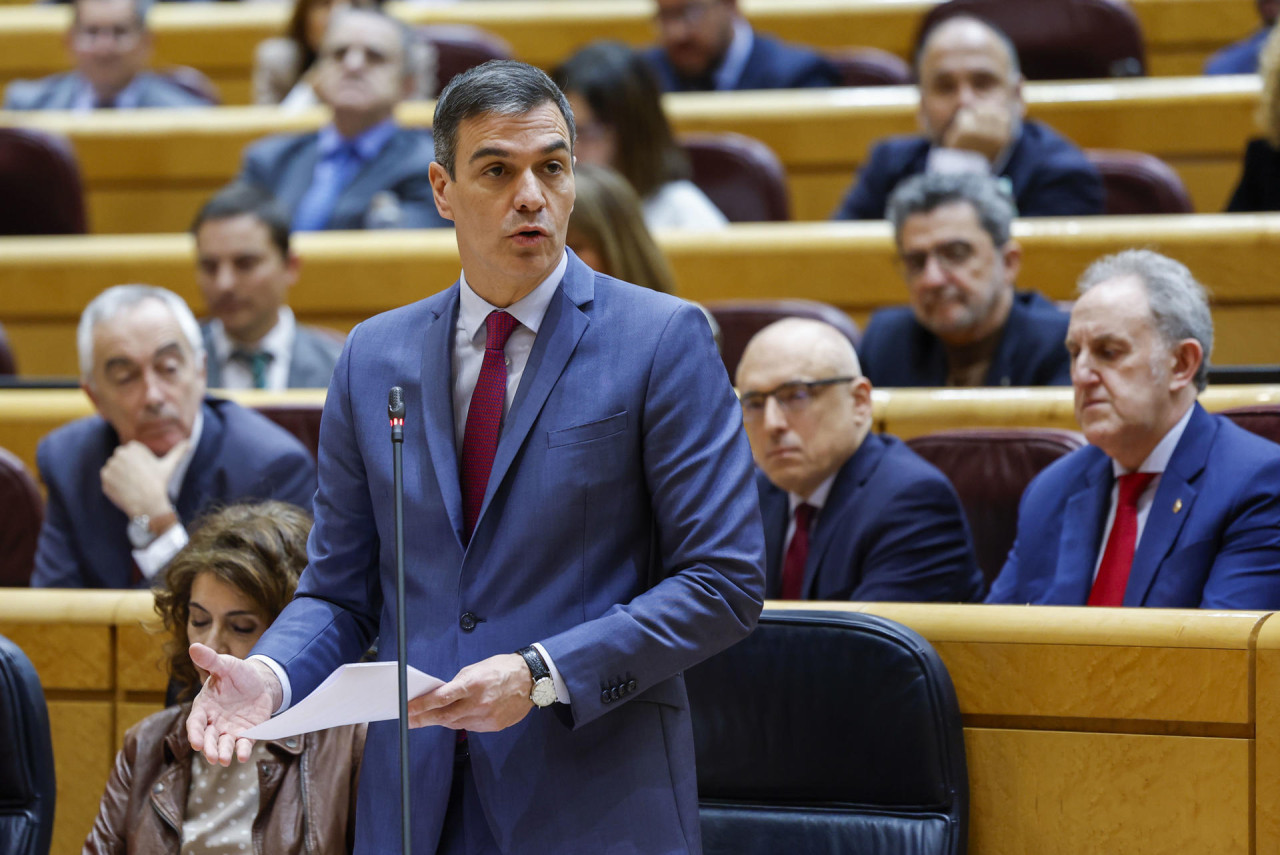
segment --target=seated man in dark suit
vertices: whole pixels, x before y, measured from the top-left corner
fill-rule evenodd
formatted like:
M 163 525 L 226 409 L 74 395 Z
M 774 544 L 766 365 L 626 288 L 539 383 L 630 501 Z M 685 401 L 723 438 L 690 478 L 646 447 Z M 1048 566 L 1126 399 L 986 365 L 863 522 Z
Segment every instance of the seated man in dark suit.
M 287 212 L 294 230 L 445 227 L 450 224 L 437 213 L 427 172 L 434 157 L 431 132 L 398 127 L 393 116 L 396 105 L 414 91 L 414 74 L 407 60 L 410 35 L 402 24 L 373 9 L 349 9 L 332 15 L 317 61 L 315 88 L 320 99 L 333 110 L 333 122 L 315 133 L 271 136 L 247 148 L 239 181 L 259 186 L 274 195 Z
M 645 51 L 645 57 L 655 70 L 663 91 L 720 91 L 828 87 L 841 85 L 840 72 L 831 62 L 812 50 L 788 44 L 755 31 L 740 13 L 737 0 L 656 0 L 656 20 L 661 44 Z
M 905 180 L 890 200 L 889 213 L 911 304 L 875 312 L 859 347 L 867 377 L 877 386 L 1011 386 L 1064 385 L 1069 382 L 1068 359 L 1061 344 L 1066 332 L 1068 316 L 1036 292 L 1014 290 L 1021 260 L 1021 247 L 1011 236 L 1013 202 L 997 180 L 983 175 L 963 174 L 922 174 Z
M 982 596 L 983 582 L 960 501 L 946 477 L 896 438 L 872 433 L 871 383 L 861 375 L 852 343 L 834 327 L 817 321 L 792 318 L 773 323 L 750 339 L 739 364 L 736 381 L 752 452 L 759 469 L 757 477 L 766 542 L 766 595 L 771 598 L 900 601 L 972 601 Z
M 1071 356 L 1076 418 L 1091 444 L 1058 460 L 1031 482 L 1021 500 L 1016 541 L 987 601 L 1001 603 L 1272 610 L 1280 607 L 1280 447 L 1204 410 L 1195 399 L 1205 385 L 1214 332 L 1206 293 L 1184 265 L 1148 250 L 1129 250 L 1094 263 L 1082 278 L 1066 341 Z
M 5 110 L 89 110 L 97 108 L 165 108 L 210 106 L 210 100 L 180 86 L 169 78 L 146 70 L 151 57 L 153 40 L 146 23 L 146 11 L 150 0 L 75 0 L 71 27 L 66 36 L 66 44 L 74 59 L 75 71 L 36 80 L 14 80 L 5 91 Z
M 338 337 L 298 324 L 285 299 L 298 278 L 300 259 L 291 251 L 289 223 L 274 199 L 256 187 L 235 183 L 212 197 L 199 212 L 192 227 L 197 253 L 197 281 L 212 318 L 200 327 L 208 360 L 207 382 L 210 387 L 283 389 L 301 387 L 327 387 L 342 346 Z
M 835 214 L 834 219 L 878 219 L 884 216 L 887 198 L 901 180 L 916 173 L 969 171 L 1000 176 L 1009 183 L 1020 216 L 1060 216 L 1101 214 L 1103 209 L 1103 186 L 1098 173 L 1077 147 L 1044 124 L 1025 119 L 1021 74 L 1016 52 L 1007 37 L 989 24 L 967 16 L 954 16 L 936 25 L 925 38 L 915 63 L 920 95 L 919 117 L 924 135 L 895 137 L 877 143 Z
M 81 316 L 77 336 L 82 387 L 99 413 L 63 426 L 42 439 L 37 452 L 38 469 L 48 492 L 46 515 L 38 542 L 32 586 L 42 587 L 124 588 L 149 584 L 188 540 L 184 526 L 215 505 L 247 500 L 278 499 L 310 509 L 317 474 L 310 454 L 298 440 L 264 417 L 228 401 L 205 398 L 205 356 L 196 320 L 180 297 L 164 289 L 129 284 L 108 289 L 93 300 Z

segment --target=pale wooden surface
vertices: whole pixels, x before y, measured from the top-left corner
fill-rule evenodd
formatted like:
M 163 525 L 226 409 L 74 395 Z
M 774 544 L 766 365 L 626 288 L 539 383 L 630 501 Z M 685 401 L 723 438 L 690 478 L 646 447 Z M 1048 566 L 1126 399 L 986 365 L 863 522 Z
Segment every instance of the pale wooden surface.
M 286 116 L 269 107 L 228 107 L 213 109 L 158 111 L 100 111 L 90 115 L 62 112 L 0 113 L 0 123 L 41 128 L 69 137 L 84 172 L 91 230 L 104 234 L 184 231 L 204 198 L 238 174 L 243 147 L 264 135 L 313 129 L 325 121 L 322 109 Z M 1182 175 L 1198 212 L 1222 211 L 1236 182 L 1245 142 L 1257 132 L 1252 118 L 1260 87 L 1255 75 L 1026 84 L 1029 116 L 1045 121 L 1083 147 L 1146 150 L 1167 160 Z M 916 133 L 917 93 L 913 86 L 854 89 L 673 94 L 664 99 L 676 131 L 739 132 L 762 140 L 776 152 L 787 171 L 794 220 L 824 220 L 830 215 L 875 141 L 891 134 Z M 407 126 L 430 126 L 433 103 L 403 104 L 398 115 Z
M 1280 853 L 1280 621 L 1268 620 L 1262 625 L 1256 639 L 1255 691 L 1256 737 L 1255 764 L 1255 788 L 1257 853 Z
M 48 705 L 54 752 L 57 793 L 54 830 L 51 853 L 79 853 L 92 825 L 116 752 L 114 704 L 107 700 L 50 700 Z
M 1216 334 L 1214 361 L 1220 364 L 1280 364 L 1280 295 L 1274 286 L 1274 260 L 1280 249 L 1280 214 L 1026 219 L 1015 223 L 1014 234 L 1025 250 L 1019 286 L 1038 290 L 1055 300 L 1071 300 L 1079 274 L 1099 256 L 1133 246 L 1156 248 L 1186 263 L 1212 291 Z M 682 295 L 698 301 L 801 297 L 836 304 L 862 325 L 874 309 L 905 303 L 906 297 L 889 226 L 884 223 L 776 223 L 735 225 L 712 236 L 660 231 L 656 236 L 673 267 Z M 0 238 L 0 314 L 24 375 L 77 375 L 74 329 L 83 308 L 102 288 L 138 280 L 177 291 L 200 313 L 204 304 L 195 284 L 192 240 L 188 235 L 163 235 Z M 459 270 L 456 246 L 451 231 L 378 232 L 299 234 L 294 241 L 303 262 L 301 281 L 289 296 L 300 321 L 346 330 L 373 314 L 415 301 L 454 282 Z

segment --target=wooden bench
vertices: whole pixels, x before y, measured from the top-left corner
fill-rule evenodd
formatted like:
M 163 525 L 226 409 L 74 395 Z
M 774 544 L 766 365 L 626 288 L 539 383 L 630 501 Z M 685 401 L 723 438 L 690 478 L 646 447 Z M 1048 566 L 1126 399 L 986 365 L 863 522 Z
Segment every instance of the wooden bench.
M 1280 214 L 1022 220 L 1013 229 L 1025 252 L 1020 284 L 1059 300 L 1071 300 L 1078 275 L 1098 256 L 1132 246 L 1153 247 L 1185 262 L 1213 292 L 1217 340 L 1214 357 L 1217 364 L 1280 364 L 1280 295 L 1274 286 L 1274 260 L 1280 247 Z M 835 304 L 864 324 L 871 310 L 907 301 L 888 224 L 882 223 L 739 224 L 713 236 L 663 232 L 657 237 L 673 266 L 684 296 L 696 300 L 803 297 Z M 0 238 L 0 313 L 24 373 L 31 375 L 76 375 L 74 328 L 84 306 L 105 287 L 126 282 L 144 282 L 174 289 L 200 313 L 203 303 L 195 284 L 192 240 L 185 235 Z M 305 233 L 294 240 L 304 263 L 300 282 L 289 301 L 302 321 L 345 329 L 376 313 L 414 301 L 451 283 L 458 275 L 458 257 L 452 231 Z
M 559 0 L 544 2 L 495 0 L 431 8 L 391 2 L 391 12 L 413 24 L 464 23 L 486 28 L 509 42 L 516 57 L 548 69 L 594 38 L 618 39 L 638 46 L 655 41 L 651 0 Z M 159 3 L 149 18 L 156 35 L 156 63 L 197 66 L 217 82 L 227 104 L 249 104 L 253 50 L 258 42 L 283 32 L 290 7 L 283 4 L 203 4 Z M 935 0 L 742 0 L 745 15 L 762 31 L 820 48 L 872 45 L 908 59 L 919 22 Z M 1252 32 L 1259 23 L 1251 0 L 1131 0 L 1146 37 L 1150 73 L 1157 75 L 1198 75 L 1206 57 L 1215 50 Z M 38 77 L 63 71 L 71 64 L 61 40 L 69 19 L 67 7 L 15 5 L 0 7 L 0 86 L 17 77 Z
M 1280 850 L 1280 627 L 1267 613 L 914 604 L 778 603 L 767 607 L 861 610 L 909 625 L 935 646 L 951 673 L 964 718 L 971 801 L 970 851 L 984 855 L 1107 853 L 1270 853 Z M 147 630 L 155 620 L 149 593 L 10 590 L 0 600 L 0 632 L 16 641 L 37 665 L 49 701 L 59 788 L 54 855 L 77 854 L 97 812 L 98 801 L 125 728 L 161 706 L 165 684 L 163 634 Z

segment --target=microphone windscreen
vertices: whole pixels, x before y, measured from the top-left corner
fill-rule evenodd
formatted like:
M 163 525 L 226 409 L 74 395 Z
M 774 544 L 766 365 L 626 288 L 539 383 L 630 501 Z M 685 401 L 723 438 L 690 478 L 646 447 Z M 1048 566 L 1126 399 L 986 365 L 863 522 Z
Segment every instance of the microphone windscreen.
M 403 389 L 399 386 L 392 386 L 389 392 L 388 401 L 388 407 L 389 417 L 393 419 L 403 419 L 405 413 L 404 396 Z

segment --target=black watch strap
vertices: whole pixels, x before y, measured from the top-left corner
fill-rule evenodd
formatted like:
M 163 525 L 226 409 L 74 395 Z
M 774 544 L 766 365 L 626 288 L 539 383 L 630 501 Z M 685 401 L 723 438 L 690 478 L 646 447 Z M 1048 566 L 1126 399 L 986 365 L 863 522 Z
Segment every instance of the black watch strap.
M 521 649 L 516 652 L 523 657 L 529 668 L 533 681 L 536 682 L 541 679 L 547 679 L 551 678 L 551 673 L 544 659 L 537 649 L 531 645 Z

